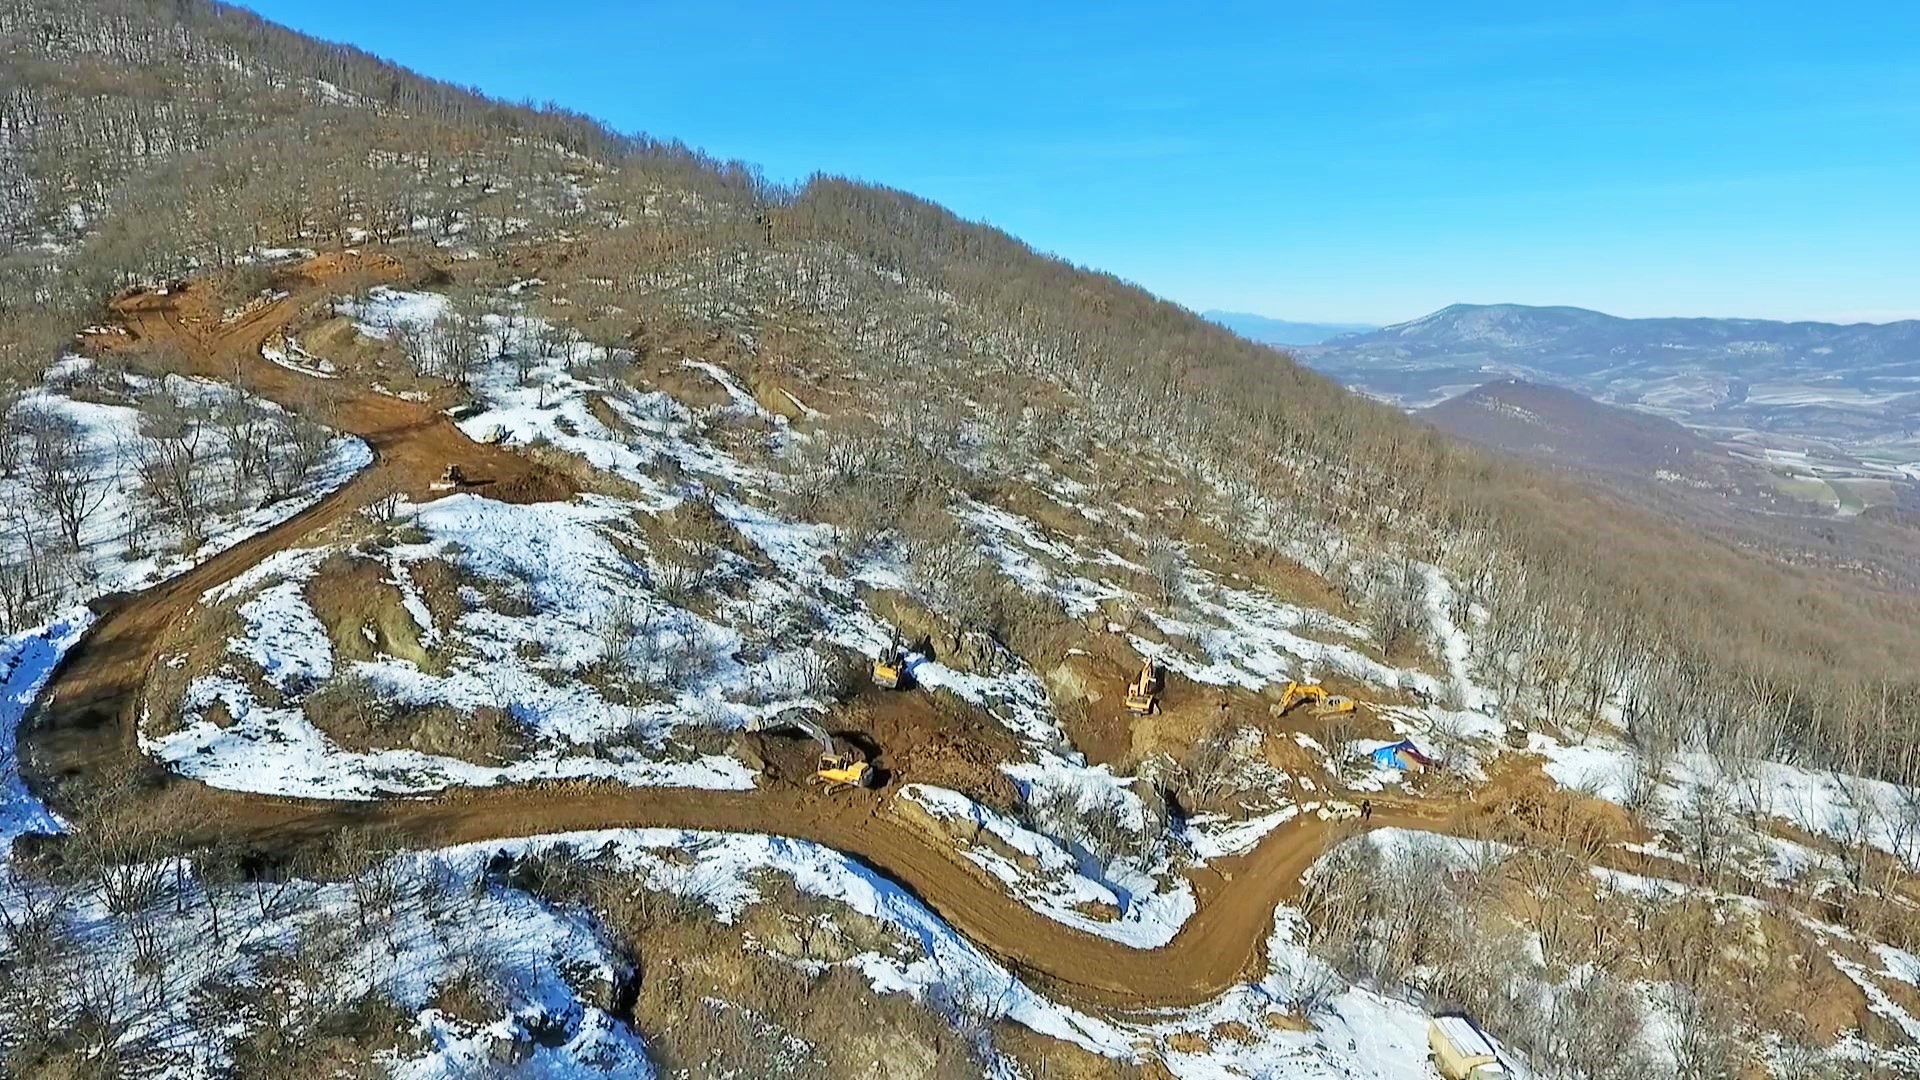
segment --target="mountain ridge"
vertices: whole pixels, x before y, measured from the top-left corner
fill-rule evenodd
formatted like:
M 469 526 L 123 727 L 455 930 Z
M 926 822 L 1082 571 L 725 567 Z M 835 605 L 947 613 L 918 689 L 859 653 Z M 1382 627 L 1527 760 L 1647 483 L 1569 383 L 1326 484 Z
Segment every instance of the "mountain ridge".
M 1371 396 L 1418 410 L 1496 379 L 1513 378 L 1571 389 L 1603 403 L 1652 412 L 1719 436 L 1749 434 L 1767 447 L 1796 451 L 1815 445 L 1897 466 L 1920 458 L 1920 320 L 1849 324 L 1699 317 L 1629 319 L 1578 307 L 1455 304 L 1410 321 L 1295 349 L 1295 358 Z
M 1705 330 L 1712 339 L 1729 340 L 1735 331 L 1782 337 L 1795 334 L 1810 338 L 1830 338 L 1846 335 L 1908 337 L 1920 343 L 1920 320 L 1842 323 L 1813 320 L 1776 320 L 1742 317 L 1688 316 L 1626 317 L 1573 305 L 1532 305 L 1512 303 L 1454 303 L 1423 316 L 1345 337 L 1334 343 L 1346 348 L 1378 340 L 1438 337 L 1432 331 L 1442 328 L 1460 333 L 1477 325 L 1518 323 L 1551 328 L 1556 321 L 1563 331 L 1574 327 L 1607 328 L 1626 334 L 1669 335 Z

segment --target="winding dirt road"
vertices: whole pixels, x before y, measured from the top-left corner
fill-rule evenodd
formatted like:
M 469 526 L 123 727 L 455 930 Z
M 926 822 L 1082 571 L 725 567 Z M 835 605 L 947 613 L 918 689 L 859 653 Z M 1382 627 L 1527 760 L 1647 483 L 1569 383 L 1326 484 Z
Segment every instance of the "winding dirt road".
M 854 791 L 829 798 L 782 784 L 742 793 L 584 786 L 501 788 L 369 803 L 299 800 L 228 792 L 172 776 L 167 785 L 190 789 L 201 836 L 241 846 L 299 846 L 356 826 L 382 830 L 422 847 L 555 832 L 620 827 L 667 827 L 766 833 L 818 842 L 850 855 L 906 888 L 977 945 L 1047 990 L 1083 1005 L 1127 1009 L 1195 1004 L 1258 972 L 1276 905 L 1296 896 L 1302 873 L 1340 830 L 1309 815 L 1278 828 L 1249 853 L 1198 873 L 1199 910 L 1168 945 L 1151 951 L 1131 948 L 1058 924 L 1014 900 L 970 865 L 887 813 L 872 796 Z M 490 483 L 487 494 L 514 502 L 566 498 L 571 486 L 524 457 L 469 441 L 430 403 L 404 401 L 342 379 L 325 382 L 264 361 L 260 346 L 322 295 L 344 256 L 331 256 L 333 269 L 284 283 L 290 295 L 230 323 L 194 316 L 185 296 L 135 296 L 115 305 L 131 340 L 178 344 L 194 372 L 241 381 L 249 390 L 358 436 L 372 446 L 376 462 L 347 485 L 291 519 L 150 590 L 101 602 L 101 617 L 60 666 L 22 735 L 22 765 L 28 784 L 40 798 L 71 812 L 65 781 L 138 760 L 137 706 L 166 631 L 209 590 L 390 490 L 422 496 L 449 461 Z M 1447 824 L 1410 803 L 1377 812 L 1372 823 L 1446 830 Z M 353 270 L 397 279 L 402 268 L 374 256 Z

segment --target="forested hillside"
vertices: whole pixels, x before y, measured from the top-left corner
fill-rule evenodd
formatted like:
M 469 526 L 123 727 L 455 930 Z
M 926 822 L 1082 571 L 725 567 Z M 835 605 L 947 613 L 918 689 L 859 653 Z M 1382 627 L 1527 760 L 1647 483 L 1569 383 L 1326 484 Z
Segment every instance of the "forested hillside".
M 679 285 L 715 311 L 777 283 L 799 309 L 855 298 L 871 312 L 874 350 L 920 337 L 928 349 L 977 349 L 1021 373 L 1067 385 L 1087 407 L 1061 417 L 1093 438 L 1124 437 L 1166 456 L 1165 483 L 1234 511 L 1238 544 L 1277 550 L 1295 521 L 1357 538 L 1394 538 L 1454 568 L 1480 589 L 1526 671 L 1569 670 L 1636 687 L 1635 717 L 1690 742 L 1752 724 L 1780 730 L 1815 757 L 1856 743 L 1855 733 L 1913 732 L 1919 723 L 1911 663 L 1920 635 L 1914 600 L 1763 563 L 1642 519 L 1624 507 L 1459 447 L 1376 405 L 1246 342 L 1118 280 L 1037 255 L 1016 240 L 901 193 L 820 176 L 793 191 L 770 187 L 748 167 L 714 162 L 674 145 L 614 135 L 575 115 L 495 105 L 467 92 L 423 81 L 350 49 L 315 44 L 230 9 L 195 5 L 184 32 L 147 5 L 17 5 L 4 17 L 10 60 L 5 116 L 11 231 L 44 240 L 8 259 L 7 356 L 32 371 L 100 298 L 123 283 L 230 264 L 254 247 L 426 234 L 503 247 L 538 232 L 580 233 L 581 258 L 622 260 L 626 244 L 684 267 Z M 807 296 L 813 278 L 850 255 L 957 299 L 976 337 L 916 322 L 909 295 L 869 278 L 860 297 Z M 646 223 L 594 243 L 588 232 L 623 219 Z M 981 399 L 988 415 L 1024 406 L 1025 401 Z
M 907 193 L 824 175 L 780 186 L 751 168 L 554 109 L 498 103 L 203 0 L 23 0 L 0 12 L 0 346 L 5 620 L 12 719 L 52 680 L 7 787 L 7 838 L 73 825 L 42 862 L 7 867 L 11 990 L 5 1051 L 32 1067 L 270 1075 L 295 1053 L 359 1069 L 445 1075 L 501 1038 L 544 1065 L 722 1076 L 717 1055 L 803 1076 L 879 1060 L 873 1023 L 913 1045 L 913 1075 L 1143 1075 L 1331 1075 L 1354 1033 L 1375 1030 L 1418 1063 L 1417 999 L 1472 1009 L 1546 1076 L 1723 1078 L 1800 1061 L 1880 1069 L 1919 1035 L 1883 1006 L 1915 941 L 1910 867 L 1920 855 L 1920 598 L 1890 582 L 1790 564 L 1702 536 L 1570 478 L 1491 457 L 1112 276 L 1069 264 Z M 851 737 L 893 777 L 886 811 L 813 798 L 813 764 Z M 144 997 L 67 978 L 90 933 L 155 980 Z M 893 648 L 916 656 L 912 691 L 886 695 L 866 668 Z M 837 725 L 816 748 L 768 740 L 797 711 Z M 1326 844 L 1269 873 L 1215 871 L 1309 839 Z M 1431 778 L 1400 776 L 1393 740 L 1418 736 L 1434 751 Z M 187 959 L 202 910 L 250 927 Z M 1333 830 L 1378 799 L 1385 841 Z M 1129 713 L 1118 691 L 1144 667 L 1154 703 Z M 1348 703 L 1301 721 L 1299 684 Z M 35 953 L 37 925 L 91 928 Z M 1719 948 L 1741 916 L 1763 948 Z M 226 1036 L 187 1046 L 231 1002 Z M 1459 842 L 1408 853 L 1429 830 Z

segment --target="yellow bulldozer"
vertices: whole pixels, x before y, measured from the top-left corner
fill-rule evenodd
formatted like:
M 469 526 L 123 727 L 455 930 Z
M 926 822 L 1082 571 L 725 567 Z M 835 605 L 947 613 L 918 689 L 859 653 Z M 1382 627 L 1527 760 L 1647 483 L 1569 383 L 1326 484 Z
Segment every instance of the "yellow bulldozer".
M 888 646 L 872 663 L 872 679 L 874 684 L 885 689 L 898 689 L 903 683 L 907 668 L 906 651 L 896 638 Z
M 1320 685 L 1288 681 L 1274 713 L 1283 716 L 1300 705 L 1311 702 L 1314 706 L 1313 715 L 1322 716 L 1351 713 L 1356 710 L 1356 703 L 1350 698 L 1330 693 Z
M 843 787 L 869 789 L 876 786 L 878 777 L 872 766 L 859 755 L 858 751 L 850 748 L 823 750 L 819 760 L 819 765 L 813 776 L 814 781 L 822 784 L 825 792 L 831 793 Z
M 1128 685 L 1125 700 L 1126 710 L 1135 715 L 1147 715 L 1158 711 L 1161 682 L 1156 665 L 1150 659 L 1143 662 L 1138 678 Z

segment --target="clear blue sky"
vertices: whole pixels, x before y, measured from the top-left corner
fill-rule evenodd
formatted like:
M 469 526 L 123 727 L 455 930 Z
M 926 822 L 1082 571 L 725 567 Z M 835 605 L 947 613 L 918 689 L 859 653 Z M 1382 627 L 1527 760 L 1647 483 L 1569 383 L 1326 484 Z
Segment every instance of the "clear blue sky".
M 1920 4 L 1599 3 L 1575 13 L 1553 4 L 1061 4 L 505 2 L 501 0 L 260 0 L 250 5 L 271 19 L 509 99 L 553 100 L 627 130 L 677 138 L 790 180 L 820 169 L 906 188 L 1078 262 L 1111 271 L 1184 304 L 1312 320 L 1397 321 L 1458 301 L 1578 304 L 1626 315 L 1685 314 L 1876 320 L 1920 315 Z

